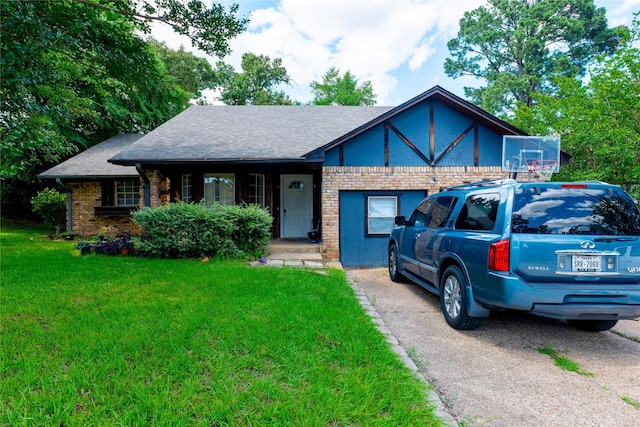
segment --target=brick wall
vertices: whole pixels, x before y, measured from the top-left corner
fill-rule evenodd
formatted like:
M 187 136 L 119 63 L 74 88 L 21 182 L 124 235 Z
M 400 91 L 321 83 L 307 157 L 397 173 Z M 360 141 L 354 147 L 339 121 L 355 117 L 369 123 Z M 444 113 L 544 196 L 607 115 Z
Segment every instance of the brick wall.
M 323 167 L 322 196 L 322 239 L 324 256 L 326 260 L 339 260 L 339 191 L 344 190 L 369 191 L 380 190 L 428 190 L 430 195 L 439 192 L 441 188 L 468 182 L 480 181 L 486 179 L 501 179 L 507 177 L 507 173 L 503 172 L 500 166 L 483 167 L 461 166 L 453 166 L 435 167 L 423 166 L 399 167 L 330 166 Z
M 154 170 L 145 170 L 145 173 L 149 179 L 150 185 L 150 201 L 151 207 L 156 207 L 169 204 L 170 200 L 169 193 L 170 184 L 168 178 L 163 175 L 158 171 Z M 141 195 L 142 206 L 144 204 L 143 195 Z
M 116 234 L 122 232 L 128 231 L 135 235 L 140 233 L 139 227 L 132 221 L 131 217 L 127 215 L 119 216 L 96 216 L 94 210 L 94 206 L 101 206 L 102 202 L 102 192 L 101 181 L 83 181 L 79 182 L 69 182 L 65 185 L 71 189 L 72 199 L 72 222 L 73 232 L 78 236 L 84 237 L 104 234 L 103 227 L 111 227 L 111 231 Z M 143 196 L 141 191 L 141 202 Z
M 102 205 L 102 181 L 77 181 L 75 182 L 67 182 L 66 186 L 72 191 L 72 232 L 79 236 L 89 236 L 105 234 L 104 227 L 110 227 L 110 232 L 117 233 L 128 231 L 135 235 L 140 234 L 141 230 L 132 220 L 129 215 L 114 216 L 102 215 L 95 215 L 94 207 Z M 150 183 L 151 206 L 155 207 L 169 203 L 169 179 L 154 169 L 146 172 Z M 140 180 L 140 208 L 144 207 L 144 192 L 143 181 Z

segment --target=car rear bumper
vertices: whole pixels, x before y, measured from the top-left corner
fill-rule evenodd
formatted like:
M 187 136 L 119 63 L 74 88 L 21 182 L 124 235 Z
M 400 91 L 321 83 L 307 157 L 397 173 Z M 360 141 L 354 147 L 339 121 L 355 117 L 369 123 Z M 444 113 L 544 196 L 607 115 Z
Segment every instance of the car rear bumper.
M 559 319 L 610 320 L 619 320 L 640 318 L 640 284 L 599 284 L 593 283 L 577 284 L 555 283 L 527 284 L 515 277 L 491 273 L 486 293 L 473 290 L 477 301 L 483 305 L 493 307 L 526 311 L 541 316 Z M 480 295 L 487 298 L 479 298 Z
M 570 303 L 561 305 L 551 304 L 535 304 L 533 308 L 530 312 L 541 316 L 559 319 L 607 320 L 615 320 L 634 319 L 640 317 L 640 305 L 593 304 L 585 304 Z

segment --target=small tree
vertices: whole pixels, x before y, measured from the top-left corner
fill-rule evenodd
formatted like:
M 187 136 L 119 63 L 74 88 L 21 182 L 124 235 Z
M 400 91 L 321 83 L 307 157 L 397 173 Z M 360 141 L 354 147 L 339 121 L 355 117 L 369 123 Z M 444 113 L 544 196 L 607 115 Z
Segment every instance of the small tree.
M 33 212 L 41 216 L 44 223 L 48 226 L 60 226 L 64 224 L 66 217 L 66 195 L 59 192 L 53 189 L 47 188 L 39 192 L 31 200 Z
M 273 59 L 264 55 L 256 55 L 252 53 L 246 53 L 242 55 L 241 73 L 236 72 L 234 67 L 219 60 L 214 71 L 216 83 L 221 92 L 221 100 L 228 105 L 291 105 L 292 101 L 283 91 L 277 90 L 278 86 L 284 84 L 290 85 L 290 79 L 280 57 Z
M 348 71 L 341 77 L 339 69 L 332 67 L 324 74 L 322 83 L 314 81 L 310 84 L 314 96 L 313 105 L 333 105 L 356 106 L 369 106 L 375 104 L 376 98 L 371 82 L 366 81 L 360 84 L 357 78 Z

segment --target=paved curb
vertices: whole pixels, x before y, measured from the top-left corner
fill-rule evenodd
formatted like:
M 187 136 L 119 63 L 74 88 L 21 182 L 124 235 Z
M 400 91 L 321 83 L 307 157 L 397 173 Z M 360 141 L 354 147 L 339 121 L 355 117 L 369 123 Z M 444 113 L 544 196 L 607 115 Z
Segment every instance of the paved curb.
M 396 353 L 409 369 L 411 369 L 418 379 L 428 384 L 429 383 L 409 356 L 393 334 L 393 333 L 386 325 L 382 318 L 363 292 L 354 282 L 348 271 L 345 271 L 347 279 L 361 305 L 378 329 L 385 337 L 387 341 L 391 344 L 392 350 Z M 444 404 L 437 393 L 430 387 L 428 394 L 428 399 L 435 407 L 434 414 L 442 421 L 443 425 L 451 427 L 457 427 L 458 424 L 450 413 L 446 411 Z

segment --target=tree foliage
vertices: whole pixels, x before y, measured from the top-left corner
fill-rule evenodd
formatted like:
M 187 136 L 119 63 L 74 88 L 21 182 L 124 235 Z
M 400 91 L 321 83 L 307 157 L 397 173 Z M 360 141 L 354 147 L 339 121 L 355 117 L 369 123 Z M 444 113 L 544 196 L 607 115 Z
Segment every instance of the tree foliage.
M 204 89 L 211 89 L 215 87 L 215 77 L 213 69 L 211 65 L 207 59 L 195 56 L 194 54 L 185 50 L 182 45 L 177 51 L 170 49 L 165 43 L 150 38 L 149 41 L 163 63 L 167 74 L 175 79 L 175 83 L 188 92 L 192 99 L 200 98 Z
M 488 5 L 465 13 L 460 21 L 458 36 L 447 43 L 452 58 L 447 58 L 444 66 L 446 74 L 451 77 L 472 76 L 486 81 L 486 86 L 478 88 L 465 87 L 465 95 L 477 105 L 494 114 L 512 112 L 517 101 L 532 106 L 534 92 L 550 94 L 557 89 L 550 78 L 557 74 L 568 77 L 583 76 L 590 60 L 598 53 L 611 53 L 626 33 L 626 27 L 608 29 L 604 8 L 596 8 L 593 0 L 488 0 Z
M 338 69 L 332 67 L 324 74 L 322 83 L 314 81 L 310 84 L 314 96 L 313 105 L 337 105 L 360 106 L 367 106 L 375 104 L 376 98 L 370 81 L 366 81 L 358 85 L 358 80 L 348 71 L 341 77 Z
M 278 58 L 271 60 L 268 56 L 246 53 L 242 55 L 241 66 L 242 72 L 236 72 L 233 66 L 220 61 L 216 64 L 215 75 L 217 86 L 221 93 L 221 100 L 228 105 L 292 105 L 291 99 L 282 91 L 276 90 L 280 84 L 289 84 L 291 80 L 282 64 L 282 60 Z
M 228 41 L 244 31 L 248 20 L 236 16 L 239 8 L 238 4 L 232 4 L 227 11 L 223 5 L 214 3 L 209 8 L 203 0 L 68 0 L 84 4 L 104 11 L 111 15 L 116 14 L 135 23 L 137 27 L 145 33 L 150 33 L 150 22 L 157 21 L 170 26 L 176 33 L 189 37 L 193 46 L 212 56 L 225 57 L 230 51 Z
M 39 215 L 45 224 L 51 226 L 63 226 L 66 216 L 66 195 L 58 192 L 54 189 L 46 188 L 39 192 L 31 200 L 33 212 Z
M 559 134 L 562 139 L 562 149 L 573 156 L 574 165 L 562 167 L 556 179 L 573 180 L 595 179 L 618 184 L 635 193 L 636 199 L 640 194 L 640 100 L 640 50 L 637 46 L 640 39 L 640 15 L 636 14 L 629 38 L 612 54 L 598 56 L 589 70 L 589 78 L 587 82 L 558 75 L 554 81 L 560 88 L 555 95 L 540 94 L 535 96 L 536 104 L 530 107 L 521 104 L 512 123 L 532 134 Z
M 156 127 L 186 108 L 190 95 L 168 76 L 161 61 L 139 33 L 148 30 L 149 21 L 153 19 L 148 1 L 142 3 L 144 15 L 136 12 L 137 0 L 61 0 L 55 1 L 1 0 L 0 9 L 2 32 L 0 43 L 0 101 L 2 105 L 0 120 L 2 198 L 4 207 L 19 198 L 25 206 L 31 196 L 18 194 L 33 184 L 37 173 L 85 148 L 121 132 L 144 132 Z M 208 10 L 201 1 L 159 0 L 155 9 L 161 20 L 201 41 L 210 52 L 227 53 L 226 39 L 243 28 L 244 22 L 231 17 L 235 9 L 228 13 L 216 5 Z

